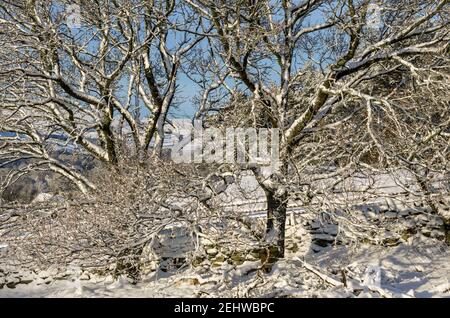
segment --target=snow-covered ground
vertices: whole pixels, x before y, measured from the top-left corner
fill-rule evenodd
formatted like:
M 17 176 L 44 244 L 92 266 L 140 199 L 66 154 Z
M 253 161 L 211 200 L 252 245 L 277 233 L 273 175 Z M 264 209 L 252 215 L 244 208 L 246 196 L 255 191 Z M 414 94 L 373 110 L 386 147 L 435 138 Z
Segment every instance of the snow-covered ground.
M 380 183 L 385 186 L 375 185 L 372 197 L 361 200 L 361 194 L 347 202 L 346 219 L 339 213 L 332 214 L 333 220 L 321 219 L 316 212 L 296 206 L 295 201 L 290 202 L 286 245 L 287 251 L 286 258 L 277 262 L 269 273 L 262 270 L 260 261 L 254 258 L 243 257 L 244 264 L 217 259 L 226 255 L 221 251 L 214 251 L 214 255 L 196 267 L 187 267 L 177 272 L 164 272 L 159 269 L 144 277 L 135 285 L 127 277 L 101 277 L 75 268 L 62 273 L 56 272 L 25 273 L 14 267 L 7 270 L 0 265 L 0 297 L 443 297 L 450 298 L 450 247 L 443 242 L 443 222 L 441 217 L 431 214 L 393 182 L 386 176 L 382 176 Z M 245 180 L 237 189 L 229 188 L 220 198 L 226 207 L 229 201 L 231 210 L 256 218 L 265 216 L 264 203 L 255 193 L 254 180 Z M 449 211 L 449 195 L 442 197 L 438 207 L 444 217 Z M 170 239 L 168 245 L 176 243 L 177 259 L 180 249 L 185 253 L 184 247 L 188 247 L 189 242 L 180 243 L 179 237 L 174 241 Z M 9 245 L 0 241 L 0 262 Z M 248 190 L 249 196 L 253 195 L 254 200 L 250 202 L 246 195 L 241 195 L 244 190 Z M 329 200 L 341 203 L 342 199 L 339 192 L 335 198 Z M 169 257 L 168 251 L 164 250 L 160 256 Z M 350 226 L 345 233 L 340 233 L 346 226 Z
M 443 243 L 418 235 L 403 244 L 388 248 L 379 246 L 367 245 L 351 248 L 344 246 L 334 246 L 325 251 L 318 253 L 305 252 L 300 249 L 298 253 L 289 253 L 286 258 L 275 265 L 270 273 L 258 272 L 259 262 L 246 262 L 238 266 L 225 264 L 221 267 L 203 271 L 193 268 L 170 274 L 159 271 L 153 273 L 134 286 L 125 276 L 115 280 L 111 277 L 99 277 L 85 274 L 75 278 L 49 281 L 42 277 L 27 284 L 19 284 L 13 289 L 5 287 L 0 290 L 0 297 L 421 297 L 443 297 L 450 298 L 450 251 Z

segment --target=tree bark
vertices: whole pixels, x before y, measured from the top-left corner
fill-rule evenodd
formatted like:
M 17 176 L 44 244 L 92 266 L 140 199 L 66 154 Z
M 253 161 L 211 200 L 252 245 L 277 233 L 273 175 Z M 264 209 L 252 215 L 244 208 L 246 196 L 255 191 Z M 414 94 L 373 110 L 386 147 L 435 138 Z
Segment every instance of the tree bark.
M 269 262 L 279 259 L 284 257 L 285 249 L 285 229 L 286 225 L 287 203 L 287 192 L 280 193 L 276 191 L 266 191 L 267 207 L 266 241 L 268 248 L 268 258 Z

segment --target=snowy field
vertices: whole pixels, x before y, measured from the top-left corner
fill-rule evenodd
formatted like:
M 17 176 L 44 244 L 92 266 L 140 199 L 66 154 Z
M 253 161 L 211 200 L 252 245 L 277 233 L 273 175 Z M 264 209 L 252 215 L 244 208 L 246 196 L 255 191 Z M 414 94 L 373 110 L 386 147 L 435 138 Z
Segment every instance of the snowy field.
M 99 277 L 86 274 L 70 279 L 49 280 L 43 275 L 39 275 L 30 283 L 17 285 L 13 288 L 0 288 L 0 297 L 407 297 L 441 297 L 450 298 L 450 251 L 440 242 L 418 235 L 404 244 L 389 248 L 372 246 L 362 246 L 356 249 L 350 249 L 344 246 L 336 246 L 319 253 L 304 253 L 301 248 L 297 254 L 292 253 L 275 265 L 270 273 L 266 274 L 258 271 L 259 262 L 246 262 L 239 266 L 224 265 L 219 268 L 204 271 L 197 269 L 187 269 L 171 274 L 158 271 L 151 274 L 141 282 L 133 285 L 125 276 L 115 280 L 111 277 Z
M 2 265 L 2 253 L 8 249 L 8 245 L 0 241 L 0 297 L 309 297 L 381 297 L 420 298 L 439 297 L 450 298 L 450 249 L 444 242 L 442 229 L 443 223 L 442 219 L 404 197 L 384 178 L 382 183 L 385 187 L 375 187 L 374 195 L 364 200 L 365 204 L 356 204 L 360 198 L 350 200 L 354 203 L 348 210 L 352 217 L 335 214 L 335 220 L 328 220 L 316 212 L 290 205 L 286 237 L 286 257 L 275 264 L 269 272 L 264 271 L 258 258 L 247 255 L 237 262 L 230 262 L 230 255 L 220 250 L 211 252 L 206 248 L 204 253 L 209 254 L 205 261 L 193 267 L 188 263 L 176 270 L 168 270 L 157 265 L 136 284 L 126 277 L 101 276 L 75 267 L 37 272 L 23 271 L 18 267 Z M 165 249 L 159 256 L 178 258 L 181 250 L 185 253 L 190 249 L 183 249 L 191 243 L 179 239 L 160 240 L 161 246 Z M 237 190 L 228 195 L 231 202 L 242 202 L 241 213 L 257 219 L 265 217 L 256 202 L 245 203 L 245 198 L 236 197 Z M 448 196 L 440 207 L 444 216 L 448 211 Z M 253 205 L 253 212 L 246 212 Z M 7 226 L 2 233 L 8 233 Z M 252 183 L 248 182 L 253 193 Z M 336 201 L 342 200 L 338 195 Z

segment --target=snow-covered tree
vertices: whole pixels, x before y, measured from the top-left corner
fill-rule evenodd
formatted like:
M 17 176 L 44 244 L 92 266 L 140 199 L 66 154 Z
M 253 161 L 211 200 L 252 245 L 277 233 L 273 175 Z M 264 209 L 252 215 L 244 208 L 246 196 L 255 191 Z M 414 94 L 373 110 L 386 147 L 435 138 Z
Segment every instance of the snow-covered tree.
M 66 176 L 85 192 L 95 186 L 81 174 L 79 170 L 54 154 L 64 148 L 79 154 L 86 154 L 102 162 L 112 165 L 118 165 L 121 152 L 144 159 L 151 153 L 160 156 L 164 137 L 164 127 L 169 111 L 177 102 L 177 84 L 181 67 L 186 57 L 203 36 L 195 34 L 198 24 L 182 2 L 176 1 L 83 1 L 78 5 L 68 1 L 1 1 L 0 6 L 0 95 L 1 115 L 0 120 L 2 165 L 9 165 L 18 161 L 24 163 L 7 178 L 7 184 L 15 180 L 23 174 L 36 169 L 50 170 Z M 153 150 L 149 150 L 153 139 Z
M 448 58 L 449 46 L 448 1 L 440 1 L 298 0 L 262 1 L 184 0 L 202 19 L 205 29 L 212 28 L 207 34 L 209 46 L 203 54 L 208 54 L 206 66 L 196 77 L 205 90 L 200 99 L 200 117 L 222 107 L 225 100 L 234 105 L 225 117 L 224 125 L 244 124 L 255 127 L 278 128 L 281 132 L 279 169 L 267 173 L 259 167 L 242 167 L 252 169 L 267 197 L 267 241 L 275 258 L 284 256 L 285 227 L 287 203 L 293 188 L 308 184 L 312 179 L 337 178 L 336 183 L 355 170 L 364 168 L 372 171 L 405 166 L 413 170 L 422 170 L 425 161 L 441 171 L 448 169 L 448 100 L 442 96 L 449 90 Z M 331 172 L 317 173 L 319 168 L 333 168 Z

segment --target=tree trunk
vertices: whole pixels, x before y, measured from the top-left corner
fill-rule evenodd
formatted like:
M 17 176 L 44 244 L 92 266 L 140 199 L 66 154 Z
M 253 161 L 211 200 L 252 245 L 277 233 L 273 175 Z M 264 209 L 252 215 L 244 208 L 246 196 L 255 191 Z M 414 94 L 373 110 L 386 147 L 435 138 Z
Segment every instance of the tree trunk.
M 163 108 L 159 117 L 156 124 L 155 136 L 155 140 L 153 152 L 153 155 L 157 157 L 161 157 L 163 149 L 165 134 L 164 130 L 167 114 L 168 106 L 163 105 Z
M 287 201 L 287 193 L 280 194 L 275 191 L 266 191 L 267 205 L 267 215 L 266 238 L 266 242 L 268 246 L 268 258 L 269 262 L 275 261 L 280 258 L 284 258 L 285 246 L 285 229 L 286 223 Z

